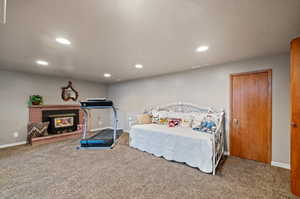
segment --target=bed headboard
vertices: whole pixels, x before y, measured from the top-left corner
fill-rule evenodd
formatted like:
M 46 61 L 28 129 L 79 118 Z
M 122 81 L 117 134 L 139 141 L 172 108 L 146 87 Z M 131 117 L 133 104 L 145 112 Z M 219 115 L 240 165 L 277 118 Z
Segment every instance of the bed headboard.
M 187 113 L 192 112 L 205 112 L 220 113 L 224 111 L 225 110 L 221 109 L 219 110 L 213 107 L 200 107 L 196 105 L 189 103 L 181 102 L 177 102 L 179 103 L 172 103 L 164 105 L 160 105 L 148 107 L 144 110 L 144 113 L 151 113 L 153 110 L 158 111 L 177 112 Z

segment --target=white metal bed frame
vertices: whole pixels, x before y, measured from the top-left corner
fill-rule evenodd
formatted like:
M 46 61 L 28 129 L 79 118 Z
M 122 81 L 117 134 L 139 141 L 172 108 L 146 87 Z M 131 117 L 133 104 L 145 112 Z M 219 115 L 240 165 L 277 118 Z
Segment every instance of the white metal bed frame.
M 162 111 L 186 113 L 196 112 L 201 113 L 214 113 L 219 115 L 219 123 L 215 132 L 213 132 L 212 140 L 211 140 L 213 144 L 212 151 L 213 156 L 212 159 L 212 166 L 213 170 L 212 174 L 215 175 L 217 167 L 224 153 L 225 148 L 225 113 L 223 109 L 219 110 L 213 107 L 204 108 L 190 103 L 186 103 L 181 102 L 177 103 L 172 103 L 164 105 L 155 106 L 149 107 L 145 109 L 144 113 L 148 113 L 151 114 L 153 110 L 158 111 Z

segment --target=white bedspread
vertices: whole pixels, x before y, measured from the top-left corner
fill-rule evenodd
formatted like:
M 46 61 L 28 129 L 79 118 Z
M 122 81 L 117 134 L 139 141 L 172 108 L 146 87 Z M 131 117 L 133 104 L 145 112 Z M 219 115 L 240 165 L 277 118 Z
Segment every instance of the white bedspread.
M 171 128 L 165 125 L 149 124 L 143 125 L 137 125 L 133 126 L 130 132 L 130 146 L 136 148 L 140 150 L 145 151 L 160 157 L 163 157 L 168 160 L 173 160 L 179 162 L 183 162 L 193 167 L 199 168 L 203 172 L 211 173 L 213 169 L 212 166 L 212 140 L 211 142 L 212 135 L 195 131 L 190 128 L 186 128 L 180 127 Z

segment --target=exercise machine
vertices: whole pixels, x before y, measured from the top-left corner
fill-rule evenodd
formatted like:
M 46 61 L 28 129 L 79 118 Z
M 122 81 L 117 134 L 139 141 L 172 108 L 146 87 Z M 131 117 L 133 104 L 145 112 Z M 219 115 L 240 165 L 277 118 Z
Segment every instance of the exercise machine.
M 80 141 L 80 145 L 77 149 L 96 149 L 100 150 L 109 149 L 113 148 L 116 142 L 117 138 L 121 135 L 122 131 L 117 131 L 117 113 L 116 109 L 113 104 L 113 102 L 104 98 L 95 98 L 93 99 L 89 99 L 80 102 L 81 104 L 81 109 L 82 109 L 84 113 L 84 117 L 83 132 L 82 138 Z M 88 138 L 88 127 L 89 115 L 89 111 L 95 109 L 111 109 L 113 110 L 113 114 L 114 122 L 113 130 L 109 129 L 105 129 L 98 132 Z

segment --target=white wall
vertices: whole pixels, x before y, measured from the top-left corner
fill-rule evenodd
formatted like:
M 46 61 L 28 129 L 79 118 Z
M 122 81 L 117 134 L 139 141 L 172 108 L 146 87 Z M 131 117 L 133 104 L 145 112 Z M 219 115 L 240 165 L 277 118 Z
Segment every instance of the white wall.
M 30 95 L 37 94 L 42 95 L 44 99 L 44 104 L 77 104 L 80 102 L 64 102 L 61 98 L 61 87 L 67 85 L 69 79 L 35 75 L 15 72 L 0 71 L 0 108 L 1 112 L 0 117 L 0 123 L 1 127 L 0 136 L 0 145 L 8 144 L 27 140 L 26 139 L 26 127 L 28 120 L 28 100 Z M 79 93 L 79 100 L 89 97 L 106 97 L 107 93 L 107 86 L 86 81 L 72 80 L 74 88 L 76 88 Z M 103 122 L 102 126 L 106 126 L 108 123 L 107 119 L 109 118 L 108 114 L 100 113 L 92 113 L 93 119 L 92 125 L 95 128 L 100 126 L 97 120 L 101 119 Z M 19 132 L 19 137 L 14 139 L 13 132 Z
M 141 112 L 147 106 L 181 101 L 188 102 L 203 106 L 209 106 L 213 105 L 225 108 L 228 118 L 230 83 L 229 74 L 235 73 L 265 69 L 273 69 L 273 109 L 272 118 L 273 116 L 272 126 L 273 130 L 272 135 L 272 160 L 277 162 L 290 163 L 290 130 L 289 126 L 290 120 L 289 76 L 289 55 L 285 54 L 283 55 L 252 59 L 238 62 L 215 66 L 209 66 L 185 72 L 139 80 L 131 81 L 110 85 L 108 89 L 108 95 L 112 98 L 119 108 L 119 117 L 121 127 L 128 129 L 127 115 L 134 112 Z

